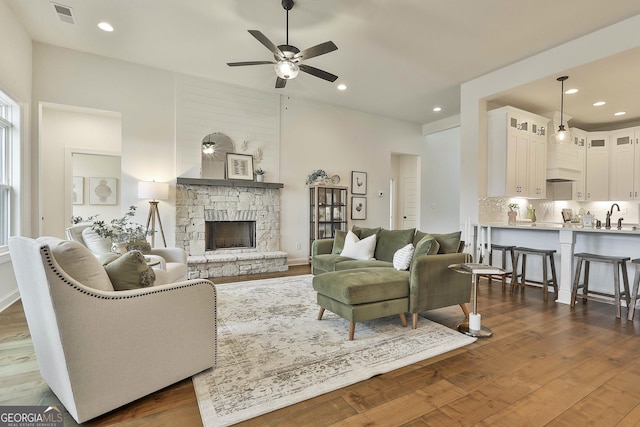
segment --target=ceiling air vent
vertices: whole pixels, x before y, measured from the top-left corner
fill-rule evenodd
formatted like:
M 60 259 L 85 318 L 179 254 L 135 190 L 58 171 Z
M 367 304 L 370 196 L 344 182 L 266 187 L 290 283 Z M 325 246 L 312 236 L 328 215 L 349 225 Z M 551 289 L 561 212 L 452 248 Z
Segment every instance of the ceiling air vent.
M 75 25 L 75 19 L 72 8 L 61 4 L 51 3 L 53 6 L 60 20 L 63 22 Z

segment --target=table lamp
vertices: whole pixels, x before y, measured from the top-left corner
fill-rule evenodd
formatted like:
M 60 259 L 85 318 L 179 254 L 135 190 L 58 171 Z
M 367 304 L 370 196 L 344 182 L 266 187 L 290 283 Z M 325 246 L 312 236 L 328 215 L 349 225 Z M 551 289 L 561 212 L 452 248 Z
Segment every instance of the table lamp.
M 155 248 L 156 218 L 157 218 L 162 239 L 165 247 L 167 246 L 158 208 L 158 201 L 168 199 L 169 185 L 168 183 L 157 182 L 153 181 L 140 181 L 138 184 L 138 198 L 143 199 L 151 199 L 149 201 L 150 207 L 146 225 L 147 234 L 151 229 L 151 246 Z

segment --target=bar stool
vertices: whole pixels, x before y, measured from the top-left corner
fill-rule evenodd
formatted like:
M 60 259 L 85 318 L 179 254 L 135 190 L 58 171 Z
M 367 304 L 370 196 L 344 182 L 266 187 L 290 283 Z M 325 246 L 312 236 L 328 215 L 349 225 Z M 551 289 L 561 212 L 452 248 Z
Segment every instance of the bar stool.
M 493 252 L 498 250 L 501 254 L 501 262 L 500 267 L 505 270 L 505 274 L 499 275 L 477 275 L 480 277 L 485 277 L 491 285 L 492 280 L 499 278 L 502 283 L 502 290 L 504 291 L 506 288 L 506 277 L 509 276 L 512 282 L 514 280 L 513 271 L 513 267 L 515 264 L 515 251 L 516 246 L 512 245 L 506 245 L 492 244 L 489 253 L 489 265 L 493 265 Z M 509 254 L 511 262 L 512 270 L 507 272 L 507 254 Z
M 524 291 L 524 286 L 542 285 L 544 302 L 548 301 L 548 287 L 552 286 L 554 290 L 555 298 L 554 300 L 558 298 L 558 285 L 554 257 L 556 250 L 537 249 L 522 247 L 515 247 L 515 261 L 513 270 L 517 276 L 511 280 L 511 284 L 510 293 L 513 293 L 516 286 L 522 286 L 522 291 Z M 527 255 L 542 256 L 542 282 L 526 279 L 526 261 Z M 520 255 L 522 255 L 522 266 L 519 275 L 517 271 Z M 551 279 L 548 274 L 550 268 Z M 520 276 L 520 281 L 517 280 Z
M 628 308 L 628 320 L 632 322 L 635 312 L 635 304 L 638 297 L 638 292 L 640 284 L 640 258 L 631 261 L 635 266 L 635 275 L 633 287 L 631 297 L 631 302 Z
M 578 289 L 582 288 L 583 290 L 580 296 L 585 304 L 588 299 L 607 302 L 608 300 L 598 297 L 602 296 L 609 297 L 613 296 L 615 300 L 617 318 L 621 318 L 621 304 L 620 297 L 624 296 L 626 300 L 629 311 L 629 315 L 634 316 L 630 306 L 630 297 L 626 262 L 630 260 L 630 257 L 625 257 L 607 256 L 588 253 L 577 253 L 573 255 L 577 260 L 574 282 L 572 286 L 571 301 L 571 307 L 574 307 Z M 607 263 L 613 265 L 614 281 L 614 295 L 607 293 L 589 290 L 589 270 L 591 262 Z M 622 274 L 624 290 L 623 294 L 620 293 L 620 282 L 619 271 L 621 270 Z M 584 264 L 584 280 L 582 285 L 580 285 L 580 278 L 583 262 Z

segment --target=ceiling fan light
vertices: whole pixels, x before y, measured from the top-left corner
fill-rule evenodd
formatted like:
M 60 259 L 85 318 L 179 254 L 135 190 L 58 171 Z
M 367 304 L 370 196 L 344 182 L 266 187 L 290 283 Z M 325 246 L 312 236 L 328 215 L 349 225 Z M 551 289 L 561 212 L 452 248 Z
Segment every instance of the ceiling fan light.
M 280 61 L 275 64 L 274 67 L 276 75 L 281 78 L 287 80 L 295 78 L 299 72 L 299 68 L 297 64 L 291 61 L 286 60 Z

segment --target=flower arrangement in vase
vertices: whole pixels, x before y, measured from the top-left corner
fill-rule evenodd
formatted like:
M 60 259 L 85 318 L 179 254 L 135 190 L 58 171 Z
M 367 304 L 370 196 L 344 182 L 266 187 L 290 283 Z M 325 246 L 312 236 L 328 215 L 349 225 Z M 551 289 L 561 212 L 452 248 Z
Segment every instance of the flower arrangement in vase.
M 261 168 L 259 168 L 255 170 L 256 177 L 256 181 L 258 182 L 262 182 L 264 181 L 264 177 L 265 171 Z
M 511 203 L 506 206 L 509 208 L 508 215 L 508 224 L 511 225 L 516 225 L 518 211 L 519 209 L 519 205 L 515 203 Z

